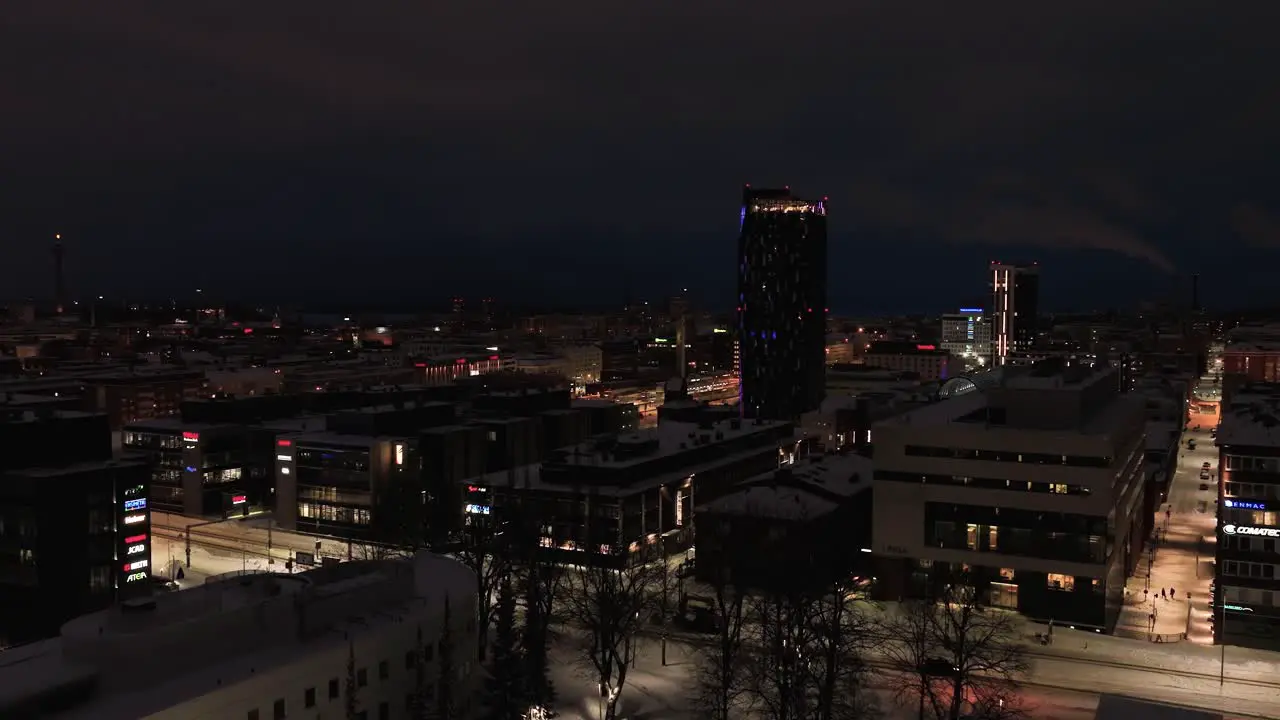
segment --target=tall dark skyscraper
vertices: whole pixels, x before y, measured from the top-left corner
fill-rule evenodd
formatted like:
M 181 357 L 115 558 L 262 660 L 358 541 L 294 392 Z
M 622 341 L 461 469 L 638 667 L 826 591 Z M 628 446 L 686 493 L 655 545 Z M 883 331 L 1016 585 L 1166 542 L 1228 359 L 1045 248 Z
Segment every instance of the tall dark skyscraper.
M 990 281 L 991 303 L 988 313 L 992 320 L 992 365 L 998 367 L 1007 364 L 1010 357 L 1026 352 L 1035 341 L 1037 329 L 1039 288 L 1039 268 L 1035 265 L 1015 265 L 992 261 L 988 273 Z
M 741 359 L 741 412 L 746 418 L 791 419 L 818 407 L 824 397 L 827 278 L 827 200 L 812 202 L 797 198 L 787 189 L 754 189 L 747 185 L 744 189 L 738 255 L 738 325 Z

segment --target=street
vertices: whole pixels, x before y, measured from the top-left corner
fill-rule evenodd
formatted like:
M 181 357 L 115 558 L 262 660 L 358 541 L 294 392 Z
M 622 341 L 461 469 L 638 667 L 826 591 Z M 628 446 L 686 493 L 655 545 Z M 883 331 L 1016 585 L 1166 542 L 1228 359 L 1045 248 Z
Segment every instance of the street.
M 1212 629 L 1209 623 L 1209 585 L 1212 580 L 1217 514 L 1217 450 L 1208 431 L 1217 424 L 1217 415 L 1192 414 L 1192 428 L 1183 433 L 1179 442 L 1179 459 L 1166 502 L 1156 509 L 1155 524 L 1158 542 L 1149 538 L 1135 574 L 1127 583 L 1125 605 L 1117 625 L 1116 634 L 1173 643 L 1185 637 L 1193 642 L 1212 645 Z M 1209 463 L 1211 478 L 1203 481 L 1199 475 L 1205 462 Z M 1189 439 L 1197 441 L 1194 451 L 1186 447 Z

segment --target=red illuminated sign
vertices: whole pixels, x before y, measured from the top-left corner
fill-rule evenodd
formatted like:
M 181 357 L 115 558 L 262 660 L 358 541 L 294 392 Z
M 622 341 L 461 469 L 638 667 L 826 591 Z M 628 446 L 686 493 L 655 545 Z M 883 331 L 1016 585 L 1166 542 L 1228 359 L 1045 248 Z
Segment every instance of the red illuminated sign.
M 418 362 L 413 365 L 417 368 L 425 368 L 427 367 L 427 363 L 422 362 Z
M 279 440 L 277 444 L 280 447 L 288 447 L 292 446 L 292 440 Z
M 498 355 L 491 355 L 489 358 L 490 361 L 496 361 L 500 358 L 499 357 Z
M 125 538 L 125 544 L 133 544 L 142 542 L 146 540 L 148 536 L 145 534 L 139 534 L 141 535 L 136 535 Z
M 247 496 L 243 495 L 232 496 L 232 504 L 235 505 L 245 504 L 247 501 Z
M 253 328 L 249 327 L 245 327 L 244 329 L 243 327 L 243 333 L 247 335 L 247 334 L 251 334 L 254 332 Z
M 458 364 L 466 364 L 466 361 L 467 362 L 465 358 L 459 358 L 455 361 L 457 365 Z
M 193 441 L 199 441 L 199 434 L 195 432 L 183 432 L 182 436 L 184 440 Z
M 488 490 L 482 487 L 472 485 L 468 487 L 468 492 L 485 492 Z
M 924 351 L 932 351 L 936 350 L 936 346 L 931 344 L 921 344 L 917 346 L 917 350 Z

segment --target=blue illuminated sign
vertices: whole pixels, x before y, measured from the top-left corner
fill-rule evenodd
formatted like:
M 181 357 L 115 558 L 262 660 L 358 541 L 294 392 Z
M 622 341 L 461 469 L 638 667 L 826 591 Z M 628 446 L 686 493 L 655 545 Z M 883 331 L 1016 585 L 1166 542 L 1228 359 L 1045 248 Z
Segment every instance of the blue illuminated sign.
M 138 498 L 138 499 L 125 500 L 124 507 L 126 511 L 131 511 L 145 509 L 147 506 L 147 498 Z
M 960 311 L 962 313 L 980 313 L 984 311 L 980 308 L 961 308 Z
M 1224 499 L 1223 503 L 1225 507 L 1230 508 L 1258 510 L 1267 510 L 1267 504 L 1260 502 L 1235 500 L 1231 499 Z

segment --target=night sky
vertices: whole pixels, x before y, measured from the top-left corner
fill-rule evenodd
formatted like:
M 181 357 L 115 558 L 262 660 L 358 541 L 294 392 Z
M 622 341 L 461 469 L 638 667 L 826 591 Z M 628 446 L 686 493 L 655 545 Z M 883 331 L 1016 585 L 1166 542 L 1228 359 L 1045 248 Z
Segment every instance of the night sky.
M 147 296 L 191 291 L 277 302 L 432 301 L 454 294 L 530 303 L 621 303 L 625 296 L 658 299 L 685 285 L 702 304 L 731 306 L 741 183 L 789 185 L 800 195 L 831 197 L 831 307 L 838 312 L 941 310 L 981 298 L 987 260 L 1040 261 L 1048 308 L 1099 308 L 1170 297 L 1196 271 L 1209 305 L 1273 303 L 1280 252 L 1280 90 L 1274 2 L 1151 0 L 1055 3 L 690 0 L 657 2 L 232 2 L 127 3 L 60 0 L 6 0 L 0 10 L 0 296 L 52 295 L 51 237 L 64 233 L 72 291 Z

